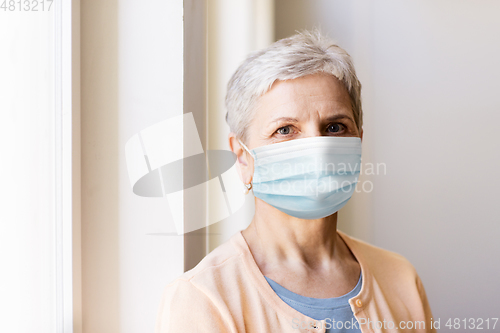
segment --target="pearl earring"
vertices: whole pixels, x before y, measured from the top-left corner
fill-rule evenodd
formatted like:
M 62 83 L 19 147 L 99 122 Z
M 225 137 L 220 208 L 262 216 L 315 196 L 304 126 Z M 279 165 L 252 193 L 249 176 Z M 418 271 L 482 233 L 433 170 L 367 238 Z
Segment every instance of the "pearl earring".
M 250 184 L 245 184 L 244 183 L 245 187 L 244 193 L 245 195 L 249 193 L 249 192 L 252 188 L 252 183 L 248 183 Z

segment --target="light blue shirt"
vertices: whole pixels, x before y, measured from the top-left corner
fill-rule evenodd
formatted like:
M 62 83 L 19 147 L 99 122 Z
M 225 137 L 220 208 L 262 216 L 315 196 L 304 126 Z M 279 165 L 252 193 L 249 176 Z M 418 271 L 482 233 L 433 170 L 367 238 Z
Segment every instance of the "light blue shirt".
M 333 298 L 315 298 L 307 297 L 294 293 L 267 277 L 265 277 L 271 287 L 283 301 L 296 310 L 307 316 L 316 320 L 321 320 L 325 319 L 325 323 L 327 327 L 326 332 L 350 332 L 348 333 L 360 332 L 359 325 L 354 315 L 348 302 L 349 299 L 359 294 L 362 284 L 362 275 L 361 273 L 357 285 L 348 293 L 342 296 Z

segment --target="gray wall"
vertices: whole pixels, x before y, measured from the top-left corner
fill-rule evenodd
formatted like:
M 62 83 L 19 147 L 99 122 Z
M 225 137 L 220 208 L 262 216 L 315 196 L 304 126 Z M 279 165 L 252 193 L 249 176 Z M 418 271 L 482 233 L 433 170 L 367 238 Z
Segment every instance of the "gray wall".
M 341 229 L 381 247 L 403 254 L 413 263 L 424 282 L 435 318 L 441 318 L 442 327 L 448 318 L 480 318 L 497 317 L 500 312 L 499 293 L 500 269 L 497 256 L 500 252 L 500 208 L 498 191 L 500 180 L 495 174 L 500 166 L 498 123 L 500 119 L 500 61 L 500 19 L 500 1 L 441 0 L 393 1 L 276 0 L 276 39 L 282 38 L 292 34 L 297 29 L 319 26 L 352 55 L 362 84 L 365 119 L 363 143 L 363 162 L 386 163 L 387 175 L 367 175 L 364 179 L 373 182 L 374 188 L 371 193 L 357 193 L 348 207 L 341 211 Z

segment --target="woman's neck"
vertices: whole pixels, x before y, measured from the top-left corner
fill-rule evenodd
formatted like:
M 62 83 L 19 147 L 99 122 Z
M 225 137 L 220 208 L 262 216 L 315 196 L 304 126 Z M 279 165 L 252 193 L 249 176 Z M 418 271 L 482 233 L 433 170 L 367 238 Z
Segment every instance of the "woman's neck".
M 310 220 L 299 219 L 288 215 L 271 206 L 257 198 L 256 203 L 255 215 L 249 227 L 243 231 L 243 235 L 247 241 L 254 257 L 261 269 L 276 267 L 280 265 L 302 266 L 312 270 L 319 270 L 331 268 L 332 263 L 341 261 L 342 257 L 345 253 L 339 246 L 336 229 L 337 223 L 337 213 L 325 218 Z

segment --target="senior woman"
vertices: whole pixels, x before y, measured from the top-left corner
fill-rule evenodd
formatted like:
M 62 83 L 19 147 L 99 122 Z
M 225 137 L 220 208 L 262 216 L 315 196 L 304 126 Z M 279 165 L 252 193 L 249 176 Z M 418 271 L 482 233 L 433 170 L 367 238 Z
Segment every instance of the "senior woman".
M 350 56 L 342 49 L 316 31 L 305 31 L 276 42 L 265 49 L 250 54 L 233 75 L 228 85 L 226 101 L 228 123 L 230 127 L 229 144 L 236 157 L 240 177 L 247 190 L 253 190 L 255 197 L 255 214 L 249 226 L 211 252 L 198 265 L 165 287 L 156 325 L 156 333 L 175 332 L 392 332 L 400 331 L 432 332 L 432 316 L 423 286 L 413 266 L 403 257 L 353 238 L 337 230 L 338 211 L 353 194 L 360 168 L 362 130 L 361 85 L 356 76 Z

